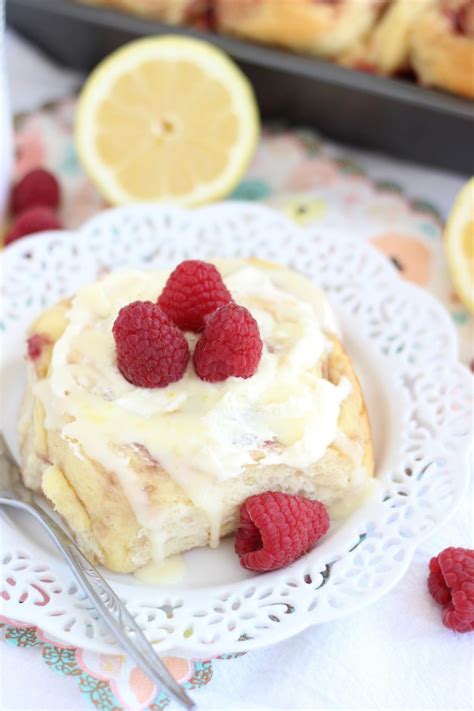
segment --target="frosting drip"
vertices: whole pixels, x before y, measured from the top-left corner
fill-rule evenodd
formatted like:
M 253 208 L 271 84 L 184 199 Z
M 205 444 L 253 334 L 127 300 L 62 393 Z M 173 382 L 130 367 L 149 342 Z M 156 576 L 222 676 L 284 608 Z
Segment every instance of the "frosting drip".
M 208 514 L 214 543 L 218 542 L 220 519 L 219 484 L 226 479 L 239 476 L 248 464 L 285 464 L 295 468 L 305 468 L 317 461 L 336 437 L 340 404 L 350 390 L 350 383 L 344 379 L 336 386 L 322 377 L 321 366 L 331 345 L 325 333 L 337 330 L 333 314 L 322 292 L 308 283 L 305 289 L 300 279 L 287 270 L 266 268 L 246 262 L 228 261 L 217 264 L 235 301 L 248 308 L 258 323 L 264 346 L 261 362 L 255 375 L 248 379 L 230 378 L 222 383 L 206 383 L 197 378 L 191 362 L 182 380 L 161 389 L 143 389 L 128 383 L 117 369 L 112 326 L 120 308 L 136 299 L 156 301 L 170 272 L 125 270 L 113 273 L 96 283 L 82 288 L 74 298 L 68 315 L 69 325 L 54 347 L 48 377 L 35 385 L 35 393 L 45 407 L 45 428 L 59 430 L 64 438 L 81 447 L 84 454 L 117 474 L 138 521 L 152 533 L 159 524 L 159 514 L 153 507 L 130 461 L 130 451 L 142 450 L 153 462 L 158 462 L 182 489 L 191 501 Z M 185 334 L 193 351 L 197 334 Z

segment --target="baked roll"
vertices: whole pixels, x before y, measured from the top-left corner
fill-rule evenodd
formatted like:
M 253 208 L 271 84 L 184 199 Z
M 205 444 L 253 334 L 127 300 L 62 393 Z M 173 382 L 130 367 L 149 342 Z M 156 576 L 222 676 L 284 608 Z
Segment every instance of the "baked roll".
M 419 80 L 422 84 L 443 89 L 474 99 L 474 0 L 437 0 L 420 14 L 411 36 L 411 62 Z
M 388 75 L 392 75 L 408 70 L 410 66 L 410 50 L 411 36 L 420 15 L 426 8 L 433 4 L 434 0 L 394 0 L 381 8 L 380 14 L 367 34 L 358 42 L 337 58 L 340 64 L 351 67 Z
M 384 0 L 338 0 L 332 3 L 325 0 L 215 0 L 215 22 L 219 31 L 263 43 L 274 44 L 290 49 L 326 57 L 333 57 L 346 51 L 363 37 L 370 27 L 377 15 L 379 7 Z
M 215 262 L 236 302 L 247 307 L 257 320 L 264 346 L 257 372 L 249 379 L 231 377 L 217 384 L 201 381 L 190 364 L 182 379 L 163 388 L 145 389 L 128 383 L 117 368 L 112 326 L 121 307 L 137 299 L 156 301 L 168 277 L 168 271 L 116 271 L 41 314 L 29 331 L 28 383 L 19 421 L 20 443 L 25 484 L 45 494 L 68 523 L 87 557 L 115 571 L 126 572 L 197 546 L 213 545 L 237 528 L 240 504 L 249 496 L 270 490 L 298 494 L 319 500 L 329 507 L 355 508 L 368 488 L 373 474 L 373 455 L 368 416 L 362 392 L 349 357 L 341 342 L 335 318 L 322 292 L 305 278 L 285 268 L 256 261 L 224 260 Z M 186 337 L 192 349 L 199 335 L 188 333 Z

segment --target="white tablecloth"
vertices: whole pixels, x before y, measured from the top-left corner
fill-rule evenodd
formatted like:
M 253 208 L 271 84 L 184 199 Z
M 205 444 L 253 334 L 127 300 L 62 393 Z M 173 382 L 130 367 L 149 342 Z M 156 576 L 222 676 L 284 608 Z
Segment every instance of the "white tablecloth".
M 193 694 L 201 709 L 388 709 L 447 709 L 468 711 L 472 706 L 473 693 L 472 668 L 474 649 L 474 635 L 455 634 L 441 626 L 439 609 L 426 592 L 427 565 L 430 558 L 448 545 L 473 547 L 472 491 L 460 511 L 418 550 L 405 578 L 395 589 L 373 605 L 345 619 L 311 629 L 269 649 L 252 652 L 237 659 L 215 661 L 213 681 Z M 71 679 L 48 671 L 35 649 L 21 649 L 0 645 L 1 679 L 0 705 L 2 709 L 21 709 L 62 710 L 92 708 Z M 435 204 L 446 214 L 456 193 L 463 181 L 463 177 L 403 164 L 383 156 L 353 151 L 371 175 L 396 180 L 402 177 L 405 188 Z M 13 82 L 15 86 L 25 86 L 25 68 L 31 85 L 32 62 L 25 56 L 24 61 L 15 60 Z M 48 89 L 47 75 L 56 93 L 58 74 L 42 74 L 42 87 Z M 23 50 L 12 42 L 10 49 L 17 59 Z M 63 82 L 68 91 L 77 78 L 68 76 Z

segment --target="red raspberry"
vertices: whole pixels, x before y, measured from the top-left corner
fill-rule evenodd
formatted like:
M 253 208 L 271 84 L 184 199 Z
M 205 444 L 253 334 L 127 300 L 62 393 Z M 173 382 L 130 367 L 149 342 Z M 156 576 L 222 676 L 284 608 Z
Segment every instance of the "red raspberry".
M 206 317 L 220 307 L 233 300 L 223 282 L 220 274 L 214 265 L 198 260 L 187 260 L 178 265 L 170 276 L 158 301 L 159 305 L 181 330 L 200 332 L 204 327 Z
M 24 236 L 47 230 L 54 230 L 61 229 L 62 225 L 58 218 L 50 208 L 38 206 L 26 210 L 16 217 L 9 231 L 5 237 L 4 242 L 5 246 L 18 239 Z
M 231 377 L 249 378 L 256 372 L 261 356 L 263 346 L 259 331 L 258 324 L 247 309 L 232 302 L 216 310 L 208 319 L 204 331 L 196 345 L 194 356 L 194 366 L 197 374 L 203 380 L 211 382 L 219 382 Z
M 182 378 L 189 361 L 189 347 L 184 336 L 157 304 L 147 301 L 136 301 L 122 308 L 115 321 L 113 328 L 119 370 L 128 381 L 137 386 L 149 388 L 163 387 Z
M 42 356 L 43 352 L 45 346 L 51 345 L 51 341 L 50 337 L 46 334 L 40 333 L 36 333 L 27 339 L 27 348 L 28 358 L 33 361 L 38 360 Z
M 276 492 L 268 492 L 250 497 L 240 506 L 240 526 L 235 537 L 235 551 L 240 557 L 240 562 L 243 567 L 255 571 L 269 571 L 283 567 L 294 561 L 311 549 L 320 538 L 327 533 L 330 523 L 326 509 L 321 502 L 307 499 L 299 496 Z
M 470 549 L 449 547 L 442 551 L 438 556 L 431 559 L 429 566 L 428 588 L 430 593 L 438 604 L 443 606 L 442 620 L 445 626 L 455 631 L 461 632 L 474 631 L 474 550 Z
M 13 187 L 11 199 L 11 211 L 14 216 L 29 208 L 37 206 L 49 207 L 54 210 L 58 208 L 60 200 L 60 190 L 58 182 L 54 175 L 45 169 L 37 168 L 28 173 Z

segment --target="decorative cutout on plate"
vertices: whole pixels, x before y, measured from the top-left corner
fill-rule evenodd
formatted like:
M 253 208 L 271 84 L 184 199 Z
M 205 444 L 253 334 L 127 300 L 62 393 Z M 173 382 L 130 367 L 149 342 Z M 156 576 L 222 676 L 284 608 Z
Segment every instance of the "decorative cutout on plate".
M 456 338 L 448 316 L 433 298 L 399 278 L 396 270 L 374 249 L 326 227 L 324 233 L 301 230 L 278 214 L 254 205 L 230 203 L 188 212 L 172 208 L 145 206 L 121 208 L 101 214 L 76 233 L 53 233 L 20 241 L 5 251 L 4 319 L 6 362 L 18 359 L 23 330 L 40 309 L 75 291 L 77 287 L 107 271 L 124 266 L 149 267 L 175 264 L 186 258 L 255 256 L 284 263 L 312 277 L 328 294 L 341 317 L 345 334 L 370 371 L 380 410 L 370 412 L 378 439 L 380 493 L 334 530 L 312 553 L 285 569 L 205 589 L 160 589 L 113 581 L 113 585 L 157 649 L 187 648 L 206 655 L 245 650 L 272 643 L 315 623 L 331 620 L 374 600 L 396 583 L 407 567 L 417 543 L 449 515 L 467 486 L 467 454 L 470 443 L 470 374 L 457 363 Z M 4 562 L 2 582 L 3 613 L 16 620 L 31 622 L 70 645 L 112 653 L 115 646 L 85 597 L 55 556 L 38 548 L 8 521 L 2 523 L 2 554 Z

